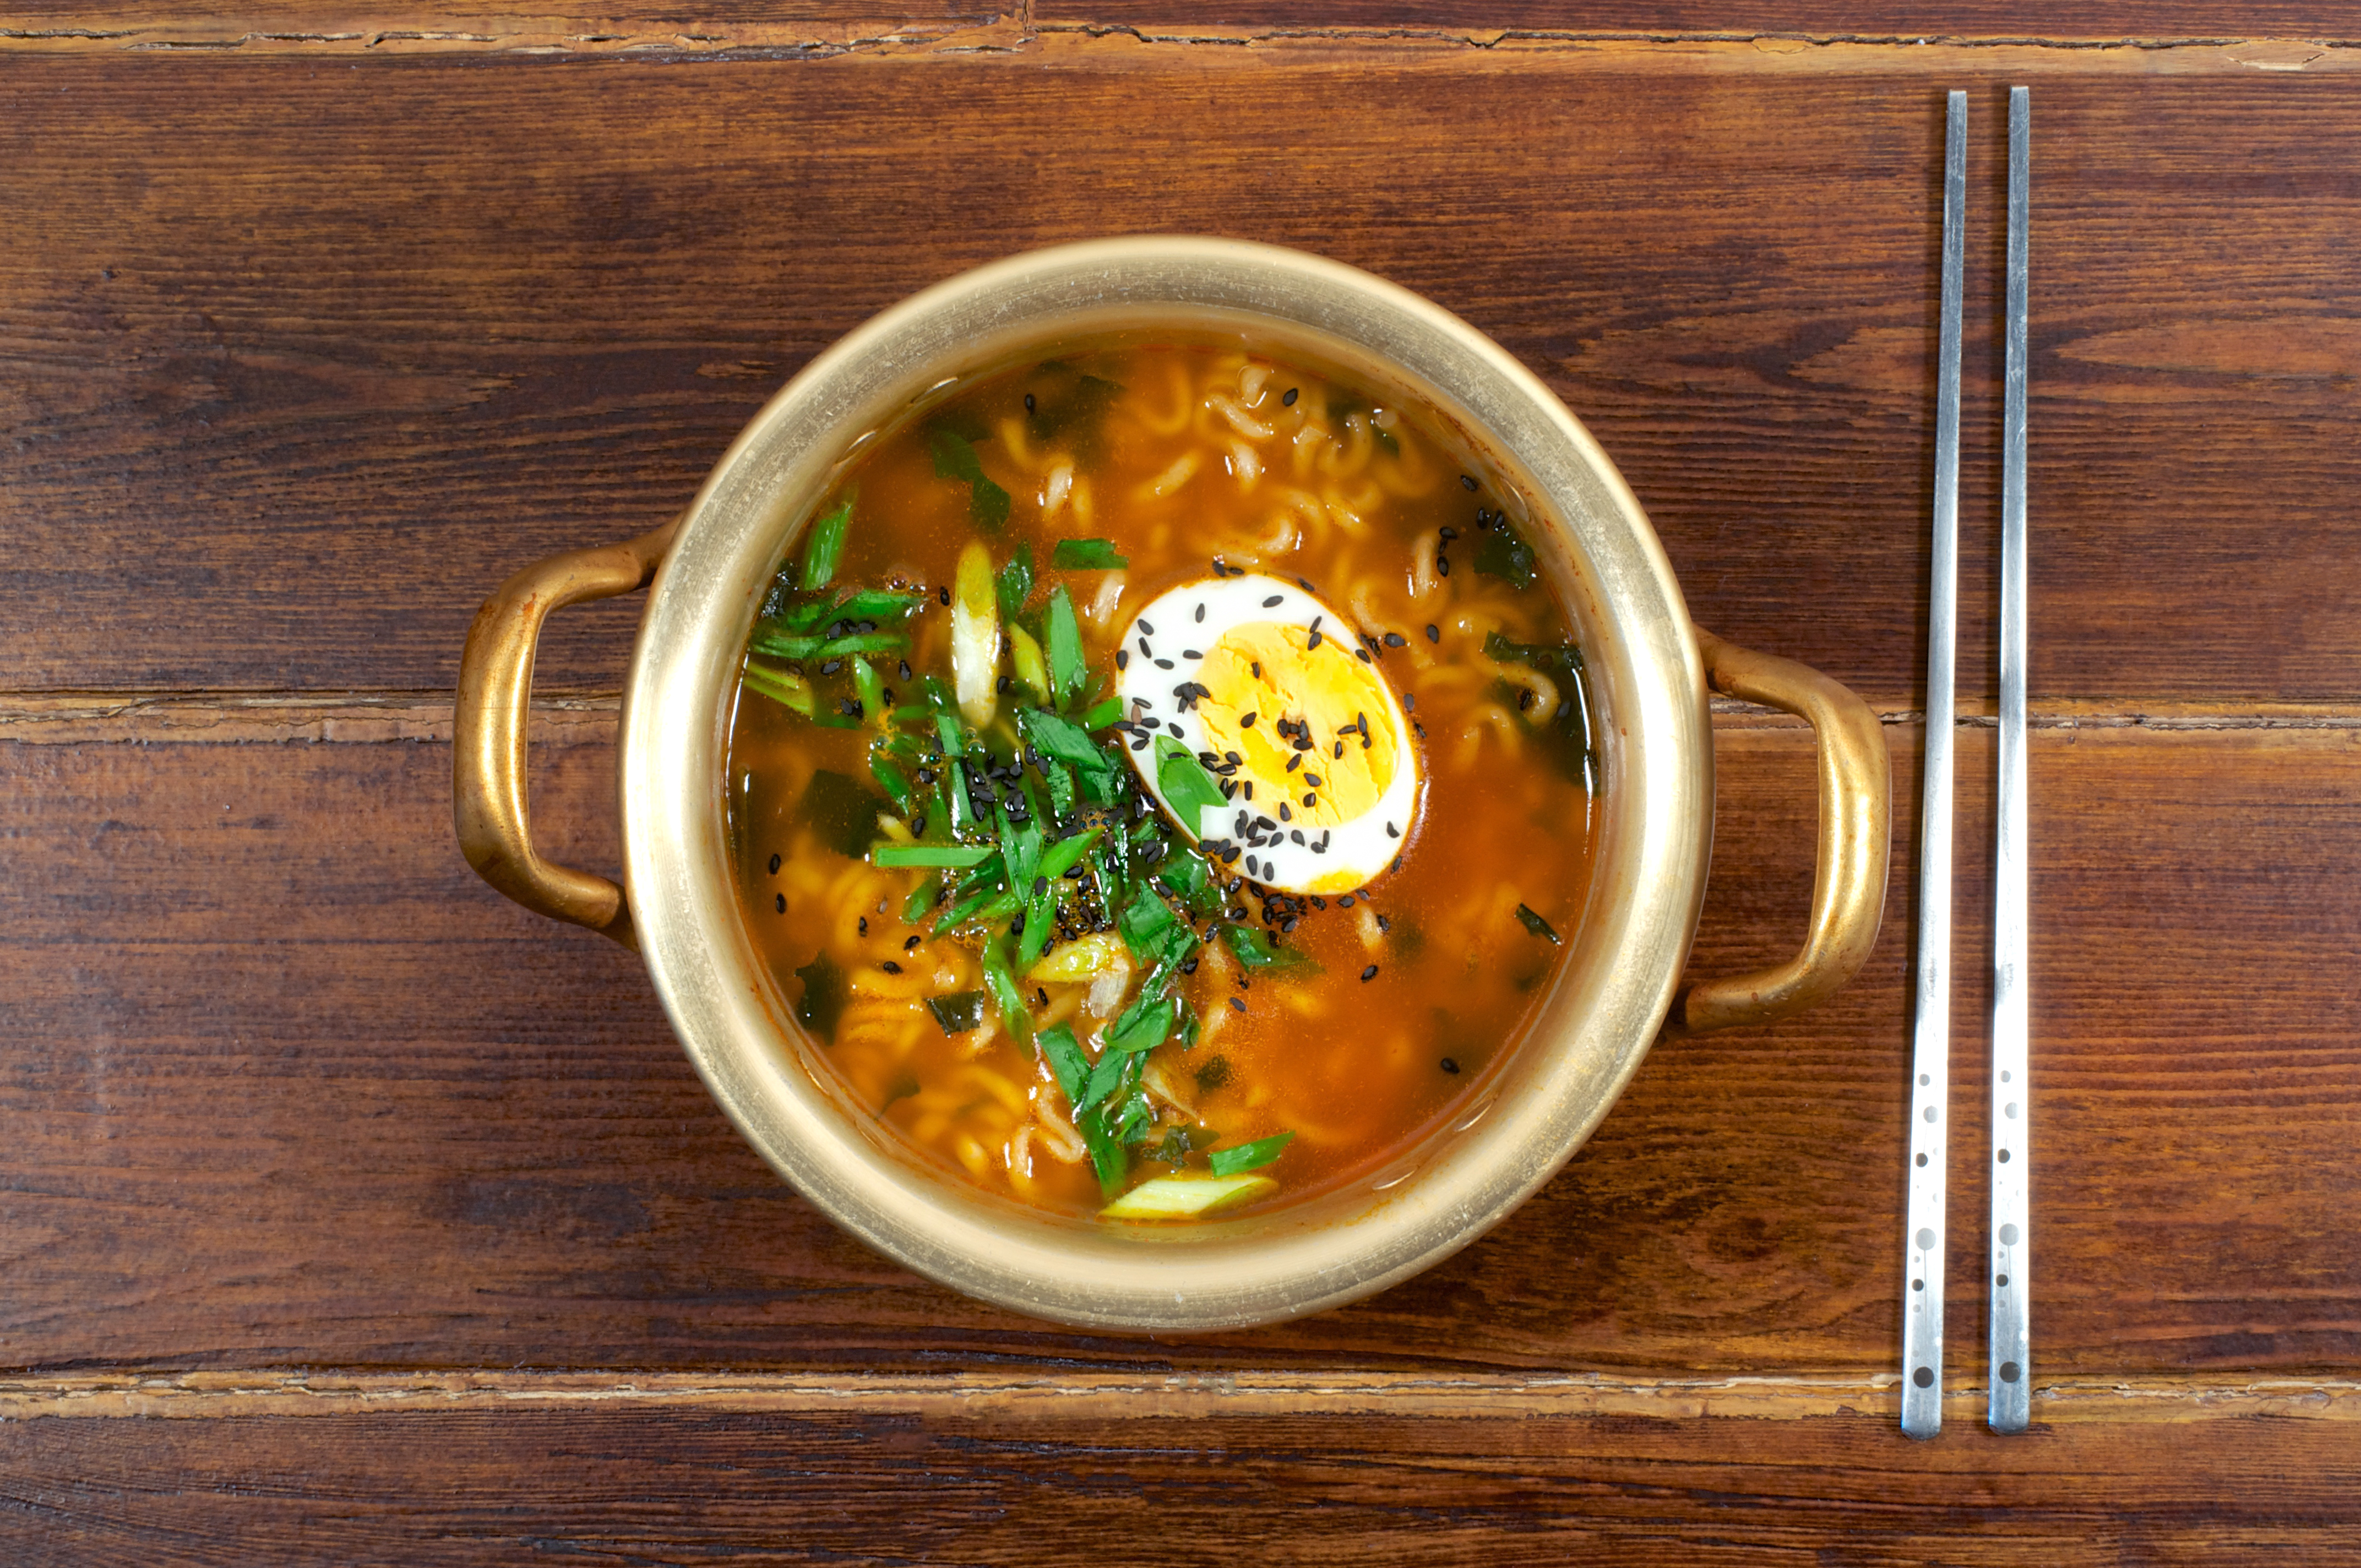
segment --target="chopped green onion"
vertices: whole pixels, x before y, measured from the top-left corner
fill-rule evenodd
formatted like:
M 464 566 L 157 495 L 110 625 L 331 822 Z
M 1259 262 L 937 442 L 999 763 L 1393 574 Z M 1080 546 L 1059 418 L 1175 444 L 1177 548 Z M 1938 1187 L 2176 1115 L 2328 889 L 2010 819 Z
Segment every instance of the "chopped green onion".
M 882 868 L 962 868 L 977 864 L 993 852 L 988 847 L 978 845 L 943 844 L 901 844 L 880 842 L 873 848 L 870 857 L 873 863 Z
M 935 903 L 941 890 L 941 877 L 938 874 L 922 879 L 905 900 L 902 911 L 902 919 L 905 925 L 914 925 Z
M 989 729 L 996 710 L 995 685 L 1001 655 L 1001 624 L 997 616 L 993 570 L 989 554 L 981 541 L 969 541 L 958 561 L 951 620 L 951 659 L 959 707 L 965 719 L 979 731 Z
M 1044 759 L 1043 774 L 1053 808 L 1060 819 L 1070 816 L 1074 809 L 1076 795 L 1073 771 L 1066 765 L 1053 760 Z
M 741 680 L 746 688 L 809 718 L 814 710 L 815 696 L 807 680 L 789 672 L 777 671 L 749 662 L 744 667 Z
M 880 754 L 872 756 L 870 766 L 872 774 L 893 800 L 899 810 L 906 815 L 910 812 L 912 799 L 911 787 L 906 776 L 887 757 Z
M 1278 1190 L 1279 1184 L 1270 1178 L 1251 1174 L 1212 1176 L 1191 1173 L 1174 1173 L 1148 1179 L 1103 1208 L 1099 1215 L 1105 1219 L 1139 1221 L 1195 1218 L 1232 1207 Z
M 1061 583 L 1052 591 L 1047 613 L 1046 627 L 1049 673 L 1054 688 L 1054 699 L 1059 707 L 1066 707 L 1080 694 L 1087 671 L 1078 619 L 1067 588 Z
M 1034 581 L 1034 559 L 1031 543 L 1022 543 L 1010 559 L 1000 570 L 996 578 L 996 599 L 1003 620 L 1013 621 L 1022 612 L 1029 599 Z
M 1027 899 L 1026 912 L 1026 927 L 1018 941 L 1015 960 L 1016 968 L 1029 970 L 1045 950 L 1054 932 L 1054 890 L 1046 887 Z
M 1103 824 L 1058 841 L 1041 855 L 1036 874 L 1055 880 L 1060 877 L 1084 856 L 1105 830 Z
M 1051 566 L 1064 570 L 1103 570 L 1126 568 L 1128 564 L 1127 558 L 1118 553 L 1114 543 L 1107 539 L 1093 538 L 1089 539 L 1061 539 L 1053 546 Z
M 852 633 L 831 639 L 805 635 L 784 635 L 759 629 L 750 641 L 751 651 L 770 657 L 795 660 L 824 659 L 859 653 L 904 652 L 910 647 L 907 636 L 892 632 Z
M 864 716 L 882 718 L 884 707 L 883 681 L 867 659 L 855 656 L 849 662 L 857 698 L 861 704 Z
M 1241 1146 L 1213 1151 L 1208 1157 L 1209 1167 L 1218 1176 L 1226 1176 L 1259 1168 L 1273 1162 L 1296 1135 L 1291 1130 Z
M 970 829 L 978 825 L 972 802 L 965 786 L 963 763 L 953 760 L 947 766 L 948 785 L 946 791 L 952 825 L 955 831 Z
M 1086 731 L 1096 731 L 1113 724 L 1124 715 L 1122 698 L 1111 696 L 1104 700 L 1088 710 L 1081 717 L 1080 723 Z
M 1094 1107 L 1077 1114 L 1074 1120 L 1077 1130 L 1083 1138 L 1101 1184 L 1103 1196 L 1111 1199 L 1118 1192 L 1128 1171 L 1129 1158 L 1127 1151 L 1109 1134 L 1103 1114 Z
M 986 947 L 982 958 L 982 966 L 987 988 L 1000 1014 L 1002 1025 L 1012 1037 L 1022 1043 L 1033 1040 L 1032 1020 L 1002 953 L 1002 944 L 997 939 Z
M 1240 962 L 1249 970 L 1270 969 L 1287 970 L 1312 965 L 1312 959 L 1296 949 L 1279 948 L 1267 932 L 1255 927 L 1226 923 L 1220 927 L 1220 933 Z
M 853 506 L 853 497 L 848 494 L 837 509 L 814 525 L 805 552 L 799 586 L 806 592 L 828 587 L 838 565 Z
M 1012 623 L 1006 628 L 1016 677 L 1044 701 L 1052 700 L 1053 691 L 1050 674 L 1045 663 L 1041 647 L 1023 627 Z
M 1156 740 L 1157 780 L 1166 801 L 1179 822 L 1193 838 L 1201 834 L 1201 814 L 1203 807 L 1224 807 L 1228 802 L 1202 764 L 1185 746 L 1167 736 L 1159 735 Z
M 1103 1049 L 1107 1055 L 1145 1053 L 1164 1043 L 1177 1020 L 1176 1002 L 1169 997 L 1152 999 L 1144 994 L 1108 1030 L 1103 1041 Z
M 1061 1023 L 1039 1033 L 1037 1038 L 1041 1054 L 1048 1061 L 1071 1105 L 1079 1105 L 1092 1070 L 1092 1064 L 1079 1045 L 1070 1025 Z

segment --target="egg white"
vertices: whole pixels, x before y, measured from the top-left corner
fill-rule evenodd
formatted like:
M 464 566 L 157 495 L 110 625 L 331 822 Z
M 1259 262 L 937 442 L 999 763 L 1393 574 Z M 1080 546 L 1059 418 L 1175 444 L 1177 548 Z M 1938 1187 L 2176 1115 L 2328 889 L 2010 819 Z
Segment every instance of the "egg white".
M 1387 870 L 1406 845 L 1420 808 L 1422 772 L 1407 712 L 1352 622 L 1298 585 L 1261 574 L 1197 580 L 1170 590 L 1142 609 L 1125 630 L 1116 684 L 1129 733 L 1126 749 L 1144 785 L 1174 821 L 1232 873 L 1287 892 L 1331 894 L 1353 892 Z M 1368 739 L 1391 742 L 1392 774 L 1372 805 L 1310 833 L 1292 813 L 1306 790 L 1303 775 L 1322 776 L 1340 740 L 1350 749 L 1362 744 L 1357 730 L 1312 735 L 1299 773 L 1257 772 L 1242 754 L 1235 765 L 1208 735 L 1197 676 L 1226 634 L 1264 624 L 1318 633 L 1317 654 L 1332 649 L 1360 666 L 1359 684 L 1345 694 L 1380 706 L 1369 715 Z M 1171 736 L 1201 760 L 1213 755 L 1217 777 L 1232 786 L 1226 805 L 1202 808 L 1197 821 L 1185 821 L 1162 789 L 1156 762 L 1158 736 Z M 1257 714 L 1258 723 L 1273 724 L 1287 713 Z M 1288 801 L 1291 818 L 1282 821 L 1279 806 Z

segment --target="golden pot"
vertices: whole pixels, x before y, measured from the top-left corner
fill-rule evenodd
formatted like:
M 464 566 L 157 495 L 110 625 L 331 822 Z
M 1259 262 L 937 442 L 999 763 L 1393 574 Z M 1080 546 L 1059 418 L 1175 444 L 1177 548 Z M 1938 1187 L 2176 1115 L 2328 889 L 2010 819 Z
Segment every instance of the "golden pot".
M 1485 335 L 1422 298 L 1341 264 L 1260 244 L 1137 236 L 1021 255 L 950 280 L 884 312 L 815 358 L 741 433 L 675 525 L 629 543 L 555 557 L 520 573 L 486 604 L 470 632 L 458 691 L 455 811 L 469 862 L 511 898 L 638 948 L 690 1058 L 738 1128 L 810 1201 L 884 1254 L 951 1288 L 1039 1318 L 1118 1330 L 1208 1330 L 1266 1323 L 1344 1304 L 1411 1277 L 1483 1234 L 1556 1172 L 1614 1103 L 1660 1031 L 1693 1032 L 1772 1019 L 1812 1004 L 1850 979 L 1872 948 L 1883 909 L 1889 810 L 1887 755 L 1875 717 L 1857 696 L 1808 669 L 1725 644 L 1695 628 L 1648 519 L 1604 452 L 1543 383 Z M 1224 331 L 1329 361 L 1442 411 L 1529 502 L 1587 656 L 1600 722 L 1601 823 L 1589 903 L 1529 1038 L 1501 1060 L 1467 1111 L 1372 1179 L 1273 1211 L 1180 1229 L 1112 1226 L 1038 1213 L 921 1166 L 841 1094 L 798 1030 L 743 927 L 732 883 L 722 773 L 739 659 L 768 580 L 852 451 L 945 382 L 1057 339 L 1148 327 Z M 1708 687 L 1806 716 L 1819 737 L 1818 865 L 1808 938 L 1788 964 L 1730 980 L 1682 977 L 1705 887 L 1715 804 Z M 620 737 L 624 884 L 540 860 L 528 836 L 523 784 L 533 643 L 550 609 L 653 582 L 628 676 Z

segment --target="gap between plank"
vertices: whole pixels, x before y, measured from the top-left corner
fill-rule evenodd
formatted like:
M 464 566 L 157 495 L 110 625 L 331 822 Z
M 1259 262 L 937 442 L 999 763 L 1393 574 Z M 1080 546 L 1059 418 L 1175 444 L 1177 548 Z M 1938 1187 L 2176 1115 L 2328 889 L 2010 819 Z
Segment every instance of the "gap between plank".
M 454 731 L 451 694 L 432 690 L 234 692 L 25 692 L 0 694 L 0 744 L 189 744 L 450 742 Z M 2239 731 L 2361 731 L 2361 704 L 2159 700 L 2105 698 L 2037 702 L 2030 725 L 2043 730 L 2114 729 L 2173 733 Z M 620 715 L 620 693 L 593 691 L 539 695 L 533 706 L 533 740 L 550 744 L 611 744 Z M 1801 719 L 1751 704 L 1716 699 L 1713 722 L 1720 731 L 1804 728 Z M 1997 723 L 1993 713 L 1969 703 L 1957 718 L 1961 729 L 1991 729 Z M 1895 709 L 1879 716 L 1888 728 L 1916 726 L 1924 720 L 1917 710 Z
M 89 15 L 54 21 L 0 14 L 0 51 L 52 54 L 174 53 L 216 57 L 487 55 L 520 60 L 894 60 L 1002 56 L 1204 61 L 1221 57 L 1415 56 L 1549 57 L 1589 68 L 1832 71 L 1896 70 L 1920 75 L 1968 72 L 2164 74 L 2361 70 L 2361 38 L 1960 36 L 1934 31 L 1919 34 L 1499 28 L 1474 27 L 1161 27 L 1071 18 L 1040 22 L 1030 5 L 985 22 L 915 23 L 888 16 L 843 22 L 601 23 L 578 17 L 414 14 L 317 31 L 216 19 L 172 20 Z
M 763 1411 L 793 1414 L 887 1413 L 962 1419 L 1141 1419 L 1352 1415 L 1410 1418 L 1569 1419 L 1636 1416 L 1665 1420 L 1788 1420 L 1850 1415 L 1890 1420 L 1899 1407 L 1898 1377 L 1890 1373 L 1849 1376 L 1639 1379 L 1595 1374 L 1451 1376 L 1371 1373 L 1301 1374 L 1261 1371 L 1153 1376 L 1117 1374 L 875 1376 L 500 1372 L 343 1373 L 312 1370 L 0 1378 L 0 1419 L 203 1419 L 630 1406 L 663 1410 Z M 2143 1377 L 2118 1381 L 2067 1380 L 2034 1391 L 2036 1423 L 2169 1422 L 2265 1417 L 2361 1421 L 2361 1380 L 2279 1378 L 2212 1382 L 2193 1377 Z M 1979 1413 L 1983 1390 L 1961 1384 L 1944 1396 L 1964 1421 Z

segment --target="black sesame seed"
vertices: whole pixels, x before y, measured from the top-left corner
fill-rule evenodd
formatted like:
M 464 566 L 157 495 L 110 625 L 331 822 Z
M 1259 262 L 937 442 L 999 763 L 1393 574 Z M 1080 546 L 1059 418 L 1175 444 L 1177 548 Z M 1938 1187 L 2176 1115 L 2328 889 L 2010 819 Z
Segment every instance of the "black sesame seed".
M 1531 688 L 1520 688 L 1518 707 L 1521 712 L 1531 710 L 1536 699 Z
M 1322 633 L 1316 630 L 1312 630 L 1309 633 L 1307 641 L 1307 651 L 1315 651 L 1321 646 L 1323 639 Z
M 1279 928 L 1282 934 L 1291 934 L 1295 929 L 1299 922 L 1298 918 L 1290 916 L 1279 922 Z
M 1049 1005 L 1049 1000 L 1045 988 L 1037 987 L 1037 1004 L 1046 1010 Z
M 1143 618 L 1137 623 L 1142 631 L 1151 636 L 1155 634 L 1155 628 L 1149 623 L 1146 622 Z
M 1433 623 L 1428 623 L 1424 630 L 1430 643 L 1439 644 L 1440 639 L 1440 630 L 1438 626 Z
M 857 934 L 866 936 L 868 928 L 868 920 L 866 916 L 862 916 L 857 923 Z
M 1290 821 L 1292 817 L 1291 806 L 1287 803 L 1282 801 L 1279 806 L 1279 820 L 1284 821 Z
M 1181 657 L 1190 660 L 1201 660 L 1203 656 L 1200 651 L 1190 649 L 1183 649 Z
M 1471 475 L 1462 474 L 1459 478 L 1465 489 L 1472 492 L 1477 489 L 1477 482 Z
M 1355 900 L 1352 894 L 1345 894 L 1339 898 L 1338 904 L 1339 909 L 1348 909 L 1354 906 Z
M 1283 406 L 1293 406 L 1297 400 L 1299 394 L 1299 389 L 1291 388 L 1283 395 L 1282 401 Z
M 1268 597 L 1262 600 L 1262 608 L 1274 608 L 1279 606 L 1283 601 L 1283 596 L 1275 595 Z
M 1458 537 L 1457 531 L 1446 526 L 1439 529 L 1439 538 L 1445 543 L 1455 541 Z
M 1372 964 L 1364 969 L 1360 978 L 1365 983 L 1374 979 L 1378 972 L 1378 966 Z
M 1300 846 L 1305 845 L 1306 841 L 1304 835 L 1301 829 L 1292 829 L 1289 835 L 1291 841 Z
M 951 601 L 951 592 L 950 587 L 946 586 L 939 588 L 939 598 L 941 605 L 948 607 Z
M 898 974 L 902 972 L 901 966 L 895 961 L 889 959 L 882 962 L 880 968 L 885 972 L 891 974 Z
M 1415 694 L 1405 692 L 1402 696 L 1403 706 L 1406 712 L 1415 712 Z
M 1445 1057 L 1442 1058 L 1439 1064 L 1443 1071 L 1448 1074 L 1456 1075 L 1460 1070 L 1459 1065 L 1454 1058 Z
M 1389 838 L 1399 839 L 1401 835 L 1394 823 L 1388 821 L 1385 826 Z
M 775 875 L 780 872 L 783 863 L 782 855 L 775 853 L 769 859 L 768 867 L 770 874 Z
M 1250 668 L 1255 678 L 1260 679 L 1262 675 L 1262 670 L 1258 661 L 1252 661 Z
M 906 952 L 913 949 L 919 944 L 921 938 L 917 934 L 913 934 L 906 939 L 903 949 Z
M 1387 647 L 1393 648 L 1400 648 L 1406 645 L 1406 639 L 1397 632 L 1389 631 L 1384 634 L 1382 641 Z
M 1243 788 L 1244 797 L 1250 802 L 1254 799 L 1254 792 L 1255 786 L 1253 782 L 1251 780 L 1244 782 Z
M 1413 730 L 1418 739 L 1424 740 L 1427 736 L 1422 723 L 1413 718 L 1412 725 Z
M 783 893 L 775 896 L 774 905 L 776 913 L 784 915 L 786 909 L 786 904 Z
M 1127 669 L 1130 655 L 1128 650 L 1117 649 L 1115 655 L 1116 667 L 1120 671 Z
M 1391 924 L 1389 916 L 1381 914 L 1376 918 L 1381 935 L 1389 932 Z
M 1201 624 L 1205 619 L 1205 608 L 1202 603 L 1195 607 L 1193 620 Z
M 1240 723 L 1242 729 L 1251 729 L 1256 723 L 1259 715 L 1253 712 L 1248 712 L 1241 717 Z
M 1137 640 L 1143 657 L 1153 657 L 1152 648 L 1145 636 Z
M 1450 574 L 1451 563 L 1447 557 L 1438 554 L 1435 564 L 1438 576 L 1447 577 Z
M 1175 665 L 1173 661 L 1163 659 L 1157 659 L 1152 661 L 1159 669 L 1169 671 L 1174 669 Z
M 1308 808 L 1316 806 L 1317 800 L 1316 794 L 1307 792 L 1301 798 L 1301 804 Z
M 1334 743 L 1333 755 L 1340 760 L 1345 754 L 1345 746 L 1343 741 L 1339 740 Z
M 1305 592 L 1316 594 L 1317 591 L 1308 580 L 1300 577 L 1296 580 Z
M 1235 751 L 1225 751 L 1223 754 L 1224 761 L 1231 764 L 1238 764 L 1242 762 L 1241 754 Z
M 906 682 L 913 678 L 913 672 L 906 659 L 898 662 L 898 673 L 901 679 Z
M 1242 999 L 1235 996 L 1228 997 L 1229 1004 L 1239 1013 L 1243 1014 L 1247 1011 L 1246 1006 Z
M 831 675 L 840 672 L 843 667 L 843 661 L 840 659 L 832 659 L 823 663 L 820 673 L 825 675 Z
M 1367 649 L 1356 647 L 1355 652 L 1359 662 L 1367 664 L 1373 662 Z

